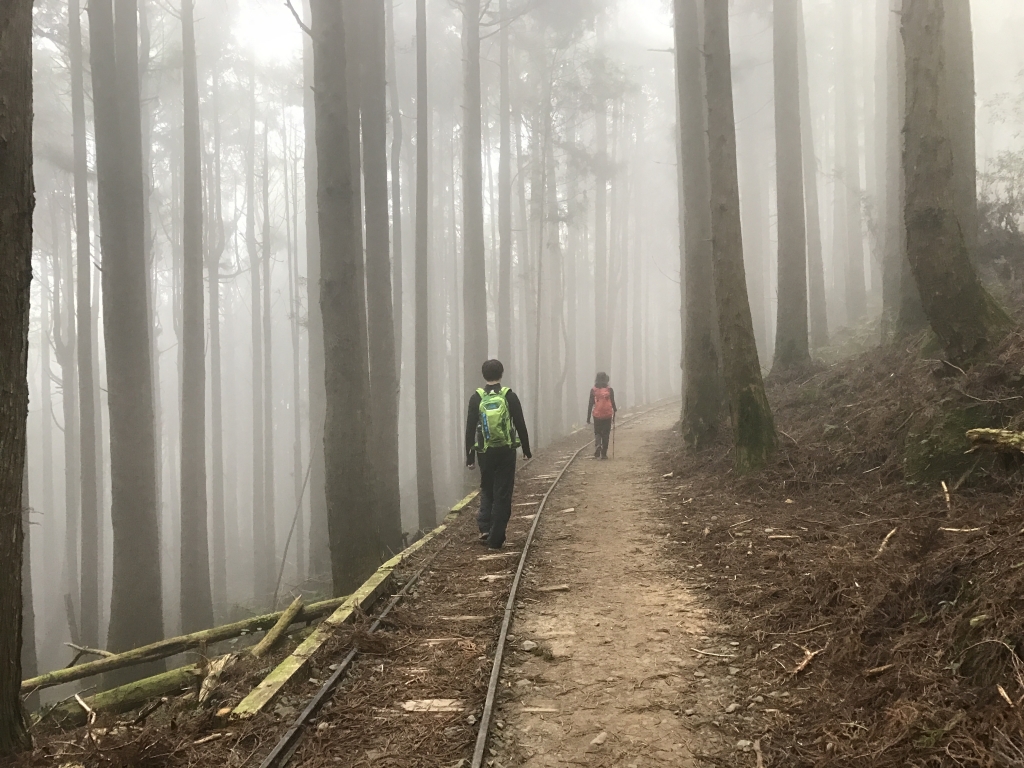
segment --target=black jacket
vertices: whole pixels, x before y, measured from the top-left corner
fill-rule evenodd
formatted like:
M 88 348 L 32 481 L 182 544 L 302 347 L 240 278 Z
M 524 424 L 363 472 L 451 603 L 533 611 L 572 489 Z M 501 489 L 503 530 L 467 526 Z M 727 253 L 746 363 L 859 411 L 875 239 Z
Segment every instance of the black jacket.
M 594 389 L 592 387 L 590 394 L 588 409 L 587 422 L 589 424 L 592 418 L 592 413 L 595 403 Z M 617 407 L 615 400 L 614 389 L 608 387 L 610 393 L 610 397 L 614 413 L 617 413 Z
M 527 458 L 531 458 L 531 453 L 527 428 L 519 397 L 510 389 L 506 398 L 508 409 L 521 444 L 523 455 Z M 466 425 L 466 448 L 467 464 L 473 463 L 475 459 L 476 430 L 480 419 L 480 409 L 481 397 L 475 390 L 469 401 Z M 489 392 L 499 392 L 502 387 L 500 383 L 495 385 L 486 385 L 482 388 Z

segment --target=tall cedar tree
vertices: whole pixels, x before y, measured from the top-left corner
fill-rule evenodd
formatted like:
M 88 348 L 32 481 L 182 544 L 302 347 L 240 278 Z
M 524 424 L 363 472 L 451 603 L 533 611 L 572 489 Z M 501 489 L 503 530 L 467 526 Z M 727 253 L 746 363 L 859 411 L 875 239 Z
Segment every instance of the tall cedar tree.
M 208 220 L 210 224 L 209 236 L 213 239 L 208 248 L 207 259 L 209 302 L 209 316 L 211 439 L 211 454 L 210 511 L 212 519 L 212 592 L 215 611 L 222 612 L 227 604 L 227 551 L 235 545 L 227 524 L 225 505 L 224 448 L 222 368 L 220 306 L 220 261 L 225 248 L 225 231 L 222 207 L 221 130 L 219 118 L 219 74 L 216 65 L 212 76 L 212 92 L 211 96 L 213 145 L 210 161 L 209 203 Z
M 745 473 L 762 467 L 776 448 L 777 441 L 773 417 L 765 393 L 758 358 L 746 288 L 739 206 L 735 131 L 729 39 L 728 0 L 708 0 L 705 5 L 705 31 L 704 42 L 708 112 L 711 217 L 716 300 L 720 327 L 723 378 L 729 402 L 735 445 L 735 466 L 738 472 Z
M 116 27 L 112 0 L 93 0 L 89 3 L 90 37 L 101 236 L 103 254 L 102 295 L 105 332 L 108 405 L 110 422 L 111 514 L 113 526 L 113 576 L 108 648 L 116 653 L 155 641 L 163 636 L 153 376 L 149 330 L 151 324 L 147 284 L 138 53 L 137 1 L 116 0 Z M 162 668 L 162 662 L 111 676 L 107 682 L 121 681 Z
M 467 394 L 478 386 L 480 366 L 488 357 L 487 302 L 482 177 L 482 127 L 480 48 L 480 0 L 463 0 L 464 105 L 463 138 L 463 245 L 464 379 Z
M 799 0 L 774 0 L 773 55 L 775 94 L 777 216 L 778 230 L 778 290 L 777 325 L 774 366 L 780 370 L 806 364 L 810 361 L 808 319 L 807 262 L 800 109 L 800 85 L 798 59 Z
M 608 202 L 607 195 L 609 168 L 607 122 L 607 100 L 603 90 L 605 86 L 603 79 L 606 74 L 604 70 L 603 29 L 604 19 L 603 14 L 597 18 L 598 58 L 600 81 L 595 84 L 597 91 L 595 109 L 596 155 L 594 159 L 595 185 L 594 287 L 595 295 L 595 367 L 600 371 L 608 371 L 611 361 L 611 346 L 609 336 L 610 320 L 608 316 Z
M 810 87 L 805 28 L 802 6 L 800 1 L 798 13 L 801 133 L 806 224 L 809 316 L 811 349 L 825 348 L 829 339 L 821 225 L 817 175 L 817 161 L 813 136 L 813 127 L 810 98 Z
M 303 63 L 304 163 L 305 217 L 307 272 L 308 354 L 310 461 L 309 495 L 310 499 L 309 570 L 311 578 L 326 584 L 331 572 L 327 512 L 323 440 L 326 409 L 323 322 L 320 304 L 320 239 L 317 204 L 318 184 L 314 82 L 314 58 L 312 38 L 304 34 Z M 304 3 L 307 20 L 311 20 L 311 9 L 308 0 Z
M 426 0 L 417 0 L 416 9 L 417 73 L 417 134 L 415 268 L 415 360 L 414 365 L 415 395 L 416 463 L 419 531 L 427 531 L 435 527 L 437 514 L 434 490 L 430 432 L 429 363 L 428 359 L 429 303 L 428 267 L 429 263 L 428 224 L 431 203 L 429 169 L 430 117 L 428 100 Z
M 270 197 L 269 124 L 268 119 L 264 125 L 263 178 L 262 204 L 263 218 L 261 267 L 262 271 L 262 302 L 263 374 L 264 386 L 263 401 L 264 413 L 263 492 L 264 496 L 265 524 L 264 540 L 266 555 L 267 594 L 277 591 L 274 580 L 278 570 L 276 558 L 275 466 L 274 433 L 273 360 L 271 330 L 272 326 L 270 273 L 272 253 L 272 239 Z
M 837 146 L 837 154 L 842 156 L 840 183 L 844 185 L 846 254 L 844 282 L 846 318 L 848 324 L 852 325 L 861 320 L 867 311 L 867 300 L 865 282 L 865 260 L 862 224 L 862 192 L 860 168 L 860 144 L 858 130 L 859 98 L 858 94 L 853 36 L 854 26 L 854 4 L 848 0 L 838 0 L 838 6 L 841 10 L 837 18 L 840 27 L 839 64 L 838 76 L 840 81 L 836 88 L 838 103 L 837 121 L 842 120 L 842 146 Z
M 387 61 L 387 79 L 392 131 L 391 158 L 391 185 L 393 304 L 396 369 L 396 376 L 400 387 L 403 355 L 403 312 L 404 302 L 403 277 L 404 269 L 403 232 L 402 171 L 401 156 L 404 140 L 404 135 L 398 85 L 396 46 L 394 23 L 394 0 L 385 0 Z
M 0 112 L 0 221 L 0 614 L 5 618 L 0 624 L 0 756 L 9 756 L 31 745 L 20 698 L 22 633 L 23 492 L 26 455 L 26 432 L 29 396 L 27 377 L 28 341 L 32 271 L 32 219 L 34 204 L 32 161 L 32 0 L 7 0 L 0 8 L 0 102 L 4 107 Z
M 1009 327 L 1010 319 L 983 287 L 970 260 L 965 235 L 958 216 L 954 152 L 947 125 L 943 122 L 944 46 L 935 42 L 945 40 L 943 0 L 905 0 L 902 19 L 902 33 L 906 58 L 906 91 L 903 166 L 905 177 L 905 211 L 908 257 L 924 310 L 930 324 L 953 363 L 966 363 L 979 354 Z M 958 105 L 960 109 L 975 109 L 972 101 Z
M 512 284 L 512 209 L 510 67 L 509 17 L 507 0 L 499 0 L 499 115 L 500 135 L 498 185 L 498 227 L 499 231 L 498 296 L 497 324 L 498 328 L 498 358 L 508 364 L 512 362 L 513 337 Z
M 388 557 L 402 549 L 401 501 L 399 479 L 399 392 L 392 296 L 387 159 L 386 66 L 386 20 L 383 0 L 362 0 L 360 19 L 362 28 L 361 104 L 364 177 L 366 246 L 366 275 L 371 388 L 374 394 L 370 401 L 372 430 L 372 458 L 370 465 L 373 477 L 376 522 L 382 554 Z
M 79 0 L 69 0 L 69 44 L 71 75 L 75 216 L 77 259 L 77 337 L 80 426 L 80 488 L 81 498 L 80 603 L 81 639 L 89 648 L 99 645 L 99 623 L 100 617 L 98 475 L 96 444 L 95 382 L 93 376 L 94 337 L 92 323 L 91 291 L 92 269 L 90 234 L 83 53 Z
M 360 234 L 356 231 L 358 198 L 350 148 L 355 121 L 350 113 L 346 60 L 345 24 L 341 6 L 331 0 L 313 0 L 311 26 L 314 49 L 314 92 L 316 108 L 316 141 L 318 148 L 318 200 L 321 250 L 321 309 L 324 326 L 326 408 L 324 435 L 327 507 L 334 595 L 346 594 L 377 566 L 379 553 L 371 507 L 368 466 L 369 369 L 365 324 L 357 315 L 364 311 L 365 301 Z
M 684 330 L 683 373 L 685 378 L 682 420 L 684 439 L 692 448 L 701 449 L 711 443 L 717 434 L 720 419 L 721 393 L 718 328 L 715 306 L 714 270 L 711 238 L 710 177 L 707 146 L 707 118 L 697 0 L 675 0 L 675 38 L 678 118 L 680 129 L 680 165 L 682 253 L 682 326 Z
M 944 19 L 942 44 L 944 48 L 943 82 L 940 88 L 940 115 L 945 126 L 952 150 L 954 182 L 953 193 L 956 212 L 969 254 L 973 260 L 977 246 L 979 223 L 977 191 L 976 124 L 975 110 L 963 108 L 967 100 L 973 103 L 975 95 L 975 78 L 973 32 L 970 0 L 943 0 Z
M 266 540 L 266 518 L 264 474 L 264 431 L 263 378 L 261 310 L 261 280 L 256 237 L 255 158 L 256 114 L 255 83 L 255 65 L 251 63 L 249 70 L 249 126 L 245 158 L 246 186 L 245 197 L 246 213 L 245 238 L 250 277 L 250 291 L 252 363 L 251 383 L 252 387 L 252 515 L 254 574 L 254 596 L 258 605 L 262 605 L 272 591 L 269 557 Z
M 214 621 L 209 559 L 206 454 L 206 399 L 203 266 L 202 148 L 200 133 L 198 80 L 193 12 L 193 0 L 182 0 L 184 156 L 183 181 L 182 368 L 180 466 L 181 496 L 181 579 L 180 601 L 182 631 L 188 633 L 211 627 Z

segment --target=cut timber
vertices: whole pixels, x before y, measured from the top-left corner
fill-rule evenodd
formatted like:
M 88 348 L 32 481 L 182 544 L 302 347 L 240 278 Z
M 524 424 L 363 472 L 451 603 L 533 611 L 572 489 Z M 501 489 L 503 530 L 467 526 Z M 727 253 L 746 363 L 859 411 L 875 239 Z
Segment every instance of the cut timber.
M 560 585 L 543 586 L 535 588 L 537 592 L 545 593 L 566 592 L 570 591 L 570 584 L 558 584 Z
M 196 685 L 202 673 L 196 665 L 190 665 L 109 690 L 87 698 L 85 702 L 90 709 L 98 713 L 120 714 L 136 708 L 152 699 L 180 692 Z M 59 705 L 50 713 L 56 723 L 63 727 L 76 727 L 86 723 L 88 714 L 76 701 L 72 700 Z
M 413 554 L 437 537 L 448 527 L 479 493 L 474 492 L 458 503 L 445 518 L 444 523 L 385 563 L 351 596 L 330 616 L 326 619 L 285 659 L 236 706 L 232 713 L 232 718 L 247 719 L 262 711 L 285 685 L 304 669 L 308 661 L 325 643 L 332 635 L 335 628 L 351 621 L 358 612 L 367 612 L 389 586 L 395 569 Z
M 456 712 L 460 712 L 464 710 L 464 706 L 459 700 L 439 699 L 427 699 L 425 700 L 413 700 L 402 702 L 401 707 L 404 711 L 409 712 L 446 713 Z
M 290 606 L 284 611 L 276 624 L 268 631 L 264 637 L 250 652 L 254 658 L 261 658 L 272 649 L 281 638 L 296 617 L 302 610 L 303 602 L 301 597 L 296 597 Z
M 177 655 L 190 649 L 213 644 L 272 627 L 279 621 L 284 611 L 255 617 L 231 624 L 161 641 L 123 653 L 106 657 L 74 667 L 54 671 L 22 682 L 21 687 L 22 694 L 36 690 L 55 686 L 114 670 L 125 668 Z M 296 622 L 308 622 L 322 617 L 337 609 L 349 598 L 337 598 L 312 604 L 303 608 L 302 612 L 294 618 Z
M 1007 430 L 991 429 L 971 429 L 966 434 L 972 445 L 972 452 L 984 450 L 1002 452 L 1024 452 L 1024 432 L 1016 432 Z

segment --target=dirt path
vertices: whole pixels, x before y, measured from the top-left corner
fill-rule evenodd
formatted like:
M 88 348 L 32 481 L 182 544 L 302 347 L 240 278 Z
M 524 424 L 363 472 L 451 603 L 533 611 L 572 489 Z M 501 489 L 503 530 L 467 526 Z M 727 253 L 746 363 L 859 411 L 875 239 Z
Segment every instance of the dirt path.
M 601 765 L 694 765 L 693 755 L 710 750 L 720 728 L 702 729 L 703 724 L 719 726 L 728 703 L 728 669 L 719 669 L 715 657 L 698 655 L 689 649 L 728 646 L 707 636 L 714 630 L 700 605 L 669 571 L 669 562 L 663 556 L 656 510 L 660 503 L 652 473 L 654 454 L 676 417 L 673 409 L 665 407 L 617 430 L 614 460 L 601 461 L 581 456 L 553 496 L 540 526 L 523 597 L 513 628 L 515 650 L 504 677 L 512 693 L 504 698 L 498 718 L 504 733 L 495 764 L 528 766 Z

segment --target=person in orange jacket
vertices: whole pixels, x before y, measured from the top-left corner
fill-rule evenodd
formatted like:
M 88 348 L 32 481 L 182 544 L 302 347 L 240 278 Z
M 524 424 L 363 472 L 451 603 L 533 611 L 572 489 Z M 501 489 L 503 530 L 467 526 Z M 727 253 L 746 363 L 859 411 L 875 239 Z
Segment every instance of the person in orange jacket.
M 617 411 L 615 400 L 614 391 L 609 385 L 609 376 L 603 372 L 599 372 L 596 377 L 595 384 L 591 391 L 589 400 L 587 420 L 588 425 L 593 420 L 595 436 L 595 458 L 607 459 L 611 431 L 614 418 Z

